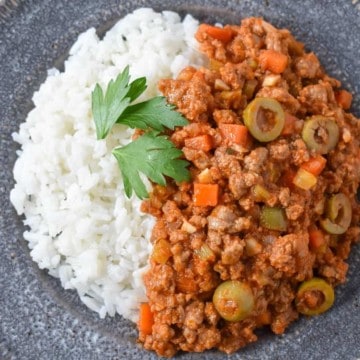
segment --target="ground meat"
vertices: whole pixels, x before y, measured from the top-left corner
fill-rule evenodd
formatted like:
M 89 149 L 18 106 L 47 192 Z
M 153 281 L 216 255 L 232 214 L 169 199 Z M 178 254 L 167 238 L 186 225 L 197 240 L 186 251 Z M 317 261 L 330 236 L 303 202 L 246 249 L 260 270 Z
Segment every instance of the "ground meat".
M 259 147 L 251 151 L 249 155 L 244 158 L 244 164 L 245 168 L 253 172 L 260 172 L 260 171 L 267 159 L 268 155 L 268 150 L 264 147 Z
M 241 26 L 226 26 L 223 40 L 212 37 L 202 26 L 196 34 L 201 50 L 209 57 L 210 69 L 188 67 L 182 71 L 176 79 L 160 81 L 159 88 L 166 97 L 189 121 L 189 125 L 167 132 L 175 146 L 182 150 L 192 177 L 190 182 L 176 183 L 169 179 L 166 187 L 155 186 L 149 200 L 144 201 L 141 209 L 158 217 L 150 239 L 162 256 L 150 258 L 150 268 L 144 277 L 149 303 L 154 320 L 151 333 L 140 332 L 139 339 L 146 349 L 154 350 L 161 356 L 171 357 L 179 351 L 201 352 L 215 347 L 228 354 L 258 339 L 254 331 L 265 326 L 277 334 L 282 334 L 290 323 L 296 319 L 306 306 L 316 307 L 323 300 L 321 291 L 313 292 L 298 303 L 296 299 L 300 285 L 318 276 L 332 286 L 345 282 L 348 266 L 345 261 L 351 251 L 351 245 L 359 240 L 360 207 L 355 198 L 360 178 L 360 121 L 337 105 L 335 93 L 341 85 L 338 81 L 326 75 L 315 55 L 304 51 L 304 46 L 295 40 L 288 30 L 278 30 L 258 17 L 242 20 Z M 246 122 L 246 106 L 256 98 L 275 98 L 285 113 L 285 125 L 279 136 L 270 141 L 260 142 L 252 136 L 252 125 Z M 319 114 L 336 119 L 340 132 L 339 141 L 330 153 L 316 153 L 302 133 L 304 124 L 310 116 Z M 349 226 L 342 235 L 327 233 L 325 221 L 332 197 L 341 192 L 348 199 L 352 212 Z M 236 300 L 222 297 L 217 301 L 214 296 L 215 291 L 225 284 L 234 287 L 239 283 L 243 286 L 239 292 L 252 304 L 244 315 L 229 322 L 222 304 L 226 304 L 236 315 Z M 280 71 L 259 64 L 261 54 L 270 50 L 286 61 L 286 67 Z M 217 198 L 201 205 L 197 203 L 193 184 L 217 188 Z M 187 139 L 207 134 L 212 140 L 211 149 L 199 150 L 187 145 Z M 323 170 L 309 168 L 309 163 L 320 156 L 326 161 Z M 262 131 L 273 126 L 274 116 L 269 116 L 265 126 L 257 117 L 255 121 Z M 307 181 L 315 178 L 315 182 L 309 187 Z M 227 133 L 223 131 L 225 124 L 231 131 Z M 346 213 L 340 210 L 339 219 Z M 309 173 L 301 176 L 301 169 Z
M 208 229 L 211 230 L 220 232 L 235 233 L 242 231 L 249 228 L 249 222 L 247 218 L 241 217 L 239 212 L 234 210 L 227 206 L 219 205 L 212 211 L 210 215 L 207 219 L 208 225 Z
M 166 224 L 164 220 L 163 219 L 159 219 L 154 226 L 151 236 L 151 241 L 154 242 L 158 239 L 166 239 L 168 235 L 167 229 L 166 228 Z
M 292 160 L 293 164 L 298 166 L 305 162 L 309 161 L 310 156 L 309 152 L 305 143 L 302 139 L 296 139 L 295 141 L 290 144 Z
M 215 308 L 214 304 L 211 302 L 207 302 L 205 305 L 205 310 L 204 308 L 205 315 L 207 322 L 211 325 L 216 325 L 217 323 L 220 319 L 220 317 L 218 313 Z
M 191 79 L 193 81 L 181 81 L 181 84 L 171 79 L 161 80 L 159 84 L 159 89 L 167 96 L 170 103 L 175 104 L 180 112 L 188 119 L 194 121 L 206 121 L 208 117 L 208 110 L 213 108 L 213 104 L 214 102 L 210 86 L 205 81 L 204 76 L 201 72 L 196 72 Z
M 167 291 L 171 290 L 174 286 L 174 274 L 173 270 L 171 266 L 164 264 L 166 265 L 158 265 L 156 268 L 156 272 L 151 277 L 149 276 L 146 277 L 145 280 L 146 285 L 149 290 L 162 292 L 163 291 Z
M 271 330 L 276 334 L 283 334 L 286 328 L 292 321 L 296 320 L 299 316 L 297 311 L 291 307 L 289 307 L 286 311 L 275 315 L 273 318 L 271 325 Z
M 248 190 L 248 186 L 245 184 L 245 180 L 242 173 L 240 171 L 235 173 L 234 173 L 229 176 L 229 188 L 232 193 L 236 199 L 240 199 L 242 196 L 246 194 Z
M 269 147 L 270 157 L 275 160 L 282 161 L 283 161 L 287 160 L 290 156 L 290 150 L 288 142 L 284 139 L 281 139 L 270 144 Z
M 292 220 L 296 220 L 302 215 L 304 211 L 304 207 L 302 205 L 298 204 L 294 204 L 287 207 L 286 208 L 286 215 L 288 219 Z
M 322 75 L 321 67 L 319 62 L 315 54 L 313 53 L 307 53 L 309 54 L 305 54 L 302 56 L 297 58 L 294 63 L 295 71 L 296 74 L 301 78 L 312 79 L 316 77 L 318 77 Z
M 201 347 L 198 351 L 202 351 L 216 347 L 220 342 L 221 338 L 221 335 L 219 330 L 213 327 L 209 328 L 203 327 L 199 334 L 198 341 L 200 345 L 201 343 Z
M 175 145 L 179 147 L 183 147 L 185 139 L 198 136 L 200 135 L 209 134 L 209 133 L 214 137 L 215 137 L 216 131 L 209 126 L 209 124 L 195 122 L 185 126 L 172 134 L 171 139 L 173 141 Z
M 237 236 L 232 236 L 226 235 L 223 239 L 223 250 L 221 255 L 221 259 L 222 263 L 228 265 L 232 265 L 240 261 L 241 261 L 241 256 L 243 255 L 244 245 L 245 245 L 244 240 Z
M 330 84 L 326 82 L 320 83 L 318 84 L 305 86 L 300 92 L 299 97 L 300 102 L 308 108 L 314 114 L 324 114 L 329 107 L 334 101 L 334 96 L 332 88 Z
M 236 65 L 229 63 L 225 64 L 225 66 L 220 69 L 221 79 L 227 84 L 234 90 L 242 88 L 246 80 L 252 79 L 254 76 L 253 72 L 250 66 L 247 62 L 243 62 Z
M 234 111 L 230 110 L 215 110 L 213 113 L 214 120 L 215 120 L 218 125 L 222 123 L 231 124 L 233 124 L 240 123 L 240 119 L 236 113 Z
M 300 105 L 299 101 L 290 94 L 286 89 L 279 87 L 262 87 L 257 94 L 258 97 L 263 97 L 272 98 L 278 101 L 282 105 L 284 109 L 290 113 L 295 113 L 300 109 Z
M 184 325 L 190 329 L 195 330 L 201 325 L 204 319 L 204 308 L 205 306 L 203 302 L 195 301 L 187 306 L 185 310 L 185 318 Z
M 312 275 L 312 267 L 314 259 L 309 253 L 308 240 L 308 233 L 300 233 L 298 234 L 291 234 L 279 237 L 276 240 L 271 248 L 270 257 L 269 257 L 271 265 L 277 270 L 283 272 L 286 277 L 294 277 L 300 281 Z
M 221 331 L 222 338 L 221 343 L 218 348 L 223 351 L 228 354 L 229 354 L 244 346 L 245 344 L 253 342 L 257 340 L 257 336 L 253 333 L 254 323 L 241 322 L 243 323 L 227 323 L 225 327 Z
M 318 269 L 319 274 L 325 278 L 331 283 L 335 284 L 344 283 L 346 279 L 346 273 L 348 269 L 348 264 L 344 262 L 344 260 L 335 255 L 329 248 L 325 255 L 321 261 L 320 260 L 320 265 Z
M 183 152 L 185 156 L 185 158 L 193 163 L 198 169 L 202 170 L 208 168 L 210 165 L 210 159 L 206 152 L 196 149 L 189 148 L 185 147 L 183 147 Z
M 287 207 L 289 203 L 290 199 L 290 192 L 289 188 L 281 188 L 281 189 L 278 196 L 280 202 L 283 207 Z
M 241 168 L 240 164 L 237 158 L 233 155 L 228 153 L 226 148 L 220 147 L 215 150 L 215 152 L 212 163 L 213 164 L 223 173 L 229 177 L 232 173 L 239 171 L 240 173 Z

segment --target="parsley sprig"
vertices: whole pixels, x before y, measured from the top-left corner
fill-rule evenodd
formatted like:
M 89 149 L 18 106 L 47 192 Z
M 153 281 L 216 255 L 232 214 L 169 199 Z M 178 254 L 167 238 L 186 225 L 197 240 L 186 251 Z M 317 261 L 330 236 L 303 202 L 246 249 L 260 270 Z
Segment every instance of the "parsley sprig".
M 168 140 L 166 136 L 162 135 L 155 131 L 149 131 L 136 140 L 125 146 L 113 149 L 113 153 L 117 160 L 121 171 L 124 183 L 125 193 L 129 196 L 133 188 L 138 197 L 145 198 L 148 194 L 139 174 L 140 171 L 152 181 L 161 185 L 166 185 L 166 181 L 164 175 L 171 177 L 178 181 L 188 180 L 188 169 L 187 171 L 188 162 L 178 158 L 182 155 L 182 151 L 174 147 L 173 143 Z
M 146 187 L 140 175 L 141 172 L 152 181 L 161 185 L 166 185 L 165 175 L 178 182 L 187 181 L 191 178 L 187 167 L 189 163 L 185 160 L 179 159 L 183 154 L 181 150 L 177 149 L 167 136 L 161 134 L 166 128 L 173 129 L 177 126 L 184 126 L 189 122 L 175 110 L 174 106 L 167 103 L 164 97 L 158 96 L 136 104 L 130 104 L 135 100 L 146 90 L 146 78 L 142 77 L 130 82 L 129 65 L 115 79 L 110 81 L 104 94 L 102 88 L 97 83 L 92 94 L 92 111 L 96 129 L 97 139 L 104 139 L 116 123 L 120 123 L 130 127 L 144 130 L 144 134 L 126 146 L 116 147 L 112 152 L 117 161 L 123 177 L 125 193 L 129 198 L 133 191 L 141 199 L 148 197 Z

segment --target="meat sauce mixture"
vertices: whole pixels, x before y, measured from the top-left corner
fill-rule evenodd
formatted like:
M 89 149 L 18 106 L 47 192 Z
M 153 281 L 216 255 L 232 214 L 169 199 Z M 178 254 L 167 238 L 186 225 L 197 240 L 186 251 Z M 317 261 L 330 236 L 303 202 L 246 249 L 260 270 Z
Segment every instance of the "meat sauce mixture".
M 334 300 L 334 287 L 345 282 L 348 266 L 346 262 L 352 244 L 358 241 L 360 212 L 356 197 L 360 176 L 360 121 L 347 111 L 351 104 L 351 94 L 340 88 L 340 82 L 325 73 L 314 53 L 305 52 L 303 44 L 295 40 L 288 30 L 280 30 L 259 18 L 247 18 L 240 25 L 221 28 L 202 24 L 196 34 L 201 50 L 209 59 L 208 66 L 197 69 L 190 67 L 184 69 L 177 78 L 160 80 L 159 88 L 166 97 L 189 120 L 189 124 L 168 134 L 190 163 L 192 182 L 177 184 L 169 182 L 167 187 L 154 186 L 150 199 L 142 203 L 142 210 L 155 216 L 157 221 L 152 233 L 153 250 L 150 269 L 144 278 L 149 301 L 141 311 L 140 317 L 147 317 L 147 324 L 139 326 L 139 340 L 144 347 L 169 358 L 179 351 L 201 352 L 215 347 L 228 354 L 257 340 L 256 329 L 267 326 L 276 334 L 282 334 L 288 325 L 302 314 L 317 315 L 330 308 Z

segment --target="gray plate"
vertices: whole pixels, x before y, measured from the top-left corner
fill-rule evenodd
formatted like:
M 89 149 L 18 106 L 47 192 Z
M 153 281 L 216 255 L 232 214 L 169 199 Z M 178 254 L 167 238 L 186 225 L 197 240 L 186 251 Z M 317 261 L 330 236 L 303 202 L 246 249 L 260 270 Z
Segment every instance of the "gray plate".
M 177 1 L 144 1 L 86 0 L 69 1 L 33 0 L 26 1 L 0 0 L 0 125 L 1 147 L 0 197 L 1 201 L 0 236 L 0 359 L 157 359 L 154 354 L 146 352 L 136 345 L 136 332 L 134 326 L 118 316 L 102 320 L 79 301 L 76 293 L 62 290 L 58 281 L 39 269 L 32 263 L 27 246 L 22 236 L 24 227 L 9 202 L 9 192 L 13 185 L 12 172 L 17 146 L 11 141 L 11 135 L 25 119 L 27 113 L 32 107 L 31 98 L 33 93 L 45 79 L 47 69 L 55 65 L 60 67 L 68 49 L 79 33 L 94 25 L 101 33 L 117 19 L 139 6 L 151 6 L 158 10 L 169 9 L 176 10 L 183 14 L 189 12 L 204 21 L 239 22 L 241 17 L 262 16 L 277 26 L 289 28 L 310 49 L 316 52 L 329 73 L 343 81 L 346 87 L 356 93 L 353 110 L 359 117 L 360 83 L 360 3 L 356 0 L 329 1 L 319 0 L 288 1 L 284 0 L 243 1 L 195 0 L 188 3 Z M 276 336 L 266 332 L 262 333 L 258 342 L 232 355 L 232 359 L 360 359 L 360 277 L 355 274 L 360 272 L 360 247 L 356 246 L 349 260 L 350 266 L 347 283 L 337 289 L 335 306 L 323 316 L 310 319 L 303 319 L 291 325 L 284 336 Z M 177 359 L 222 359 L 228 357 L 218 352 L 209 352 L 202 354 L 180 354 Z

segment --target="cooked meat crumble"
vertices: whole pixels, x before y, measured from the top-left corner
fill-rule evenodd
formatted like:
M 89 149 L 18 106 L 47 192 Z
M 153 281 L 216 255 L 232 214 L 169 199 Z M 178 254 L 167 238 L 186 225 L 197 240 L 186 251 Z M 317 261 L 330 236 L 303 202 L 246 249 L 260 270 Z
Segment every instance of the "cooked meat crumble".
M 243 19 L 241 26 L 226 25 L 223 29 L 201 24 L 196 35 L 202 50 L 209 59 L 209 68 L 185 68 L 176 79 L 164 79 L 158 84 L 161 91 L 189 121 L 189 125 L 175 130 L 169 136 L 189 162 L 192 179 L 190 183 L 177 184 L 169 182 L 167 187 L 154 186 L 150 199 L 143 203 L 143 210 L 158 217 L 151 237 L 154 246 L 150 269 L 144 278 L 154 323 L 151 332 L 140 332 L 139 339 L 146 349 L 153 350 L 162 356 L 172 357 L 178 351 L 201 352 L 215 347 L 229 354 L 256 340 L 255 329 L 268 325 L 275 334 L 282 334 L 288 325 L 301 314 L 314 315 L 327 310 L 333 302 L 333 288 L 345 281 L 348 266 L 345 261 L 354 242 L 358 241 L 360 212 L 356 197 L 360 176 L 360 122 L 347 111 L 349 106 L 343 99 L 349 94 L 340 88 L 340 82 L 326 75 L 314 53 L 306 53 L 302 44 L 294 39 L 288 30 L 279 30 L 259 18 Z

